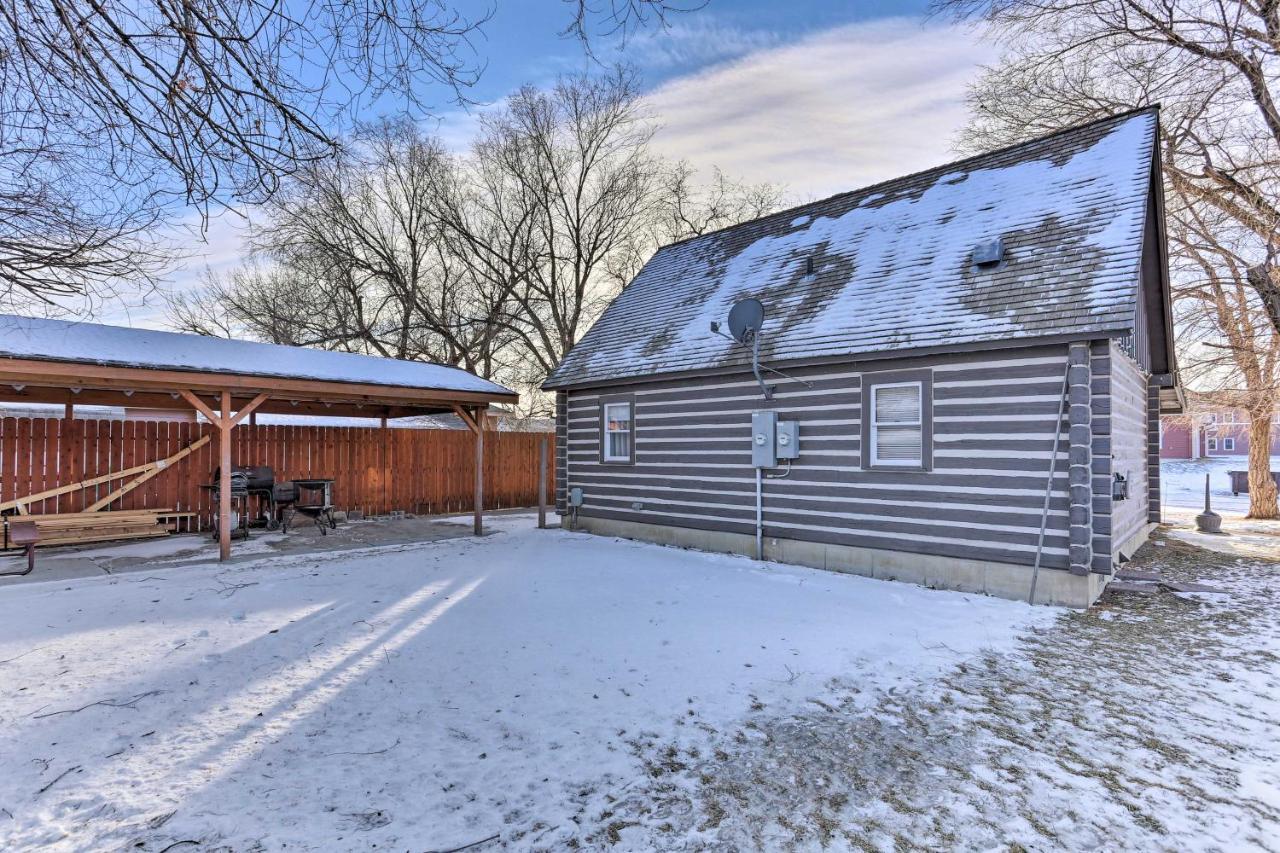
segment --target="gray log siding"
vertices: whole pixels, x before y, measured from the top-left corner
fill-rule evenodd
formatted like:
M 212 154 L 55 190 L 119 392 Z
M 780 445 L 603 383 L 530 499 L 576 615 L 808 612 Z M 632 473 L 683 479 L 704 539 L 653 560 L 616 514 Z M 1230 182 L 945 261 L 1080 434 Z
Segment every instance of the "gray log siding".
M 1057 345 L 866 363 L 866 369 L 932 369 L 933 468 L 929 471 L 871 471 L 861 467 L 861 369 L 855 364 L 800 368 L 790 372 L 813 383 L 812 389 L 775 377 L 776 395 L 772 402 L 763 401 L 749 372 L 568 391 L 566 410 L 566 487 L 581 486 L 586 494 L 581 516 L 750 534 L 754 529 L 754 472 L 750 465 L 750 412 L 769 408 L 800 423 L 800 456 L 787 477 L 764 481 L 765 536 L 1032 565 L 1065 367 L 1066 346 Z M 635 395 L 635 465 L 600 465 L 599 398 L 626 391 Z M 1043 564 L 1052 568 L 1068 568 L 1068 436 L 1056 431 L 1058 459 Z
M 1162 521 L 1160 454 L 1160 387 L 1153 379 L 1149 379 L 1147 395 L 1147 463 L 1148 491 L 1147 489 L 1148 511 L 1147 519 L 1149 523 L 1158 523 Z
M 1111 349 L 1108 340 L 1092 341 L 1090 352 L 1090 365 L 1092 377 L 1090 392 L 1092 440 L 1091 444 L 1092 530 L 1092 571 L 1099 573 L 1111 573 L 1114 558 L 1111 553 L 1112 503 L 1110 498 L 1111 456 L 1110 416 L 1111 396 Z
M 1112 512 L 1112 548 L 1109 556 L 1118 556 L 1120 546 L 1142 530 L 1147 523 L 1149 506 L 1148 455 L 1148 394 L 1149 374 L 1135 361 L 1113 344 L 1111 354 L 1111 475 L 1118 473 L 1128 480 L 1129 496 L 1127 500 L 1114 502 Z
M 1069 422 L 1070 552 L 1069 569 L 1074 574 L 1086 574 L 1092 569 L 1094 546 L 1094 476 L 1093 373 L 1089 342 L 1075 342 L 1069 346 L 1068 390 Z
M 1143 526 L 1150 517 L 1153 485 L 1150 478 L 1150 423 L 1149 376 L 1117 342 L 1093 341 L 1091 352 L 1092 379 L 1091 392 L 1092 429 L 1093 541 L 1092 570 L 1101 573 L 1111 573 L 1116 565 L 1120 546 Z M 1116 502 L 1111 501 L 1112 478 L 1116 471 L 1129 478 L 1129 500 Z M 1159 502 L 1158 482 L 1154 486 L 1157 515 Z

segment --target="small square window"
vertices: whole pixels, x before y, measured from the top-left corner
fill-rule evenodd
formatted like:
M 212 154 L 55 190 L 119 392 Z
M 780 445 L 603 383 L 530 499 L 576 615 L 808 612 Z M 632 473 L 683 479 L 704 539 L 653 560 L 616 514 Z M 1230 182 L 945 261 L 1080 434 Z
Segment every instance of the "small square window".
M 1218 442 L 1216 438 L 1207 438 L 1207 449 L 1210 451 L 1216 451 L 1218 448 Z
M 632 402 L 628 401 L 604 403 L 602 407 L 602 462 L 631 463 L 634 459 L 633 416 Z

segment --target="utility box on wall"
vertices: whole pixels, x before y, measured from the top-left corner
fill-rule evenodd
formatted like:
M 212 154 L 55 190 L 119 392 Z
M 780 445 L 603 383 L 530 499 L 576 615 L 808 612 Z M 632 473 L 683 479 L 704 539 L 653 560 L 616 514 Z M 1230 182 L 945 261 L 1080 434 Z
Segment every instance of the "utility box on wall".
M 752 466 L 758 468 L 770 468 L 777 466 L 776 440 L 777 424 L 776 413 L 768 411 L 758 411 L 752 413 Z
M 752 466 L 758 468 L 777 468 L 779 460 L 793 460 L 799 457 L 799 425 L 797 421 L 778 421 L 776 412 L 768 411 L 752 412 Z
M 799 457 L 799 436 L 798 432 L 799 423 L 795 421 L 779 421 L 776 426 L 776 455 L 779 460 L 792 460 Z

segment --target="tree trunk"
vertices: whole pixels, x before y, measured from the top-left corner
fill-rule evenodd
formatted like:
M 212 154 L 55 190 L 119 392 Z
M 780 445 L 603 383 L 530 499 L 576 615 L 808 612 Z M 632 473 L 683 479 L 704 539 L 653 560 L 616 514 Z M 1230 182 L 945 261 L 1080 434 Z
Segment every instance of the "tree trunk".
M 1270 452 L 1272 419 L 1274 415 L 1274 406 L 1266 405 L 1250 411 L 1249 452 L 1249 471 L 1248 475 L 1250 502 L 1249 518 L 1260 519 L 1280 519 L 1280 510 L 1277 505 L 1277 487 L 1271 476 L 1271 463 Z

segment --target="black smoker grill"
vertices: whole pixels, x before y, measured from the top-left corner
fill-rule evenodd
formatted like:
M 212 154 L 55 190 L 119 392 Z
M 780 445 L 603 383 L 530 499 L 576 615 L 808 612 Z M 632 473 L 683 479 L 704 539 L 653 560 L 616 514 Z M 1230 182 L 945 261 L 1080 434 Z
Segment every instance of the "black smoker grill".
M 233 504 L 240 506 L 240 522 L 238 535 L 248 538 L 247 516 L 250 500 L 255 497 L 259 500 L 260 513 L 259 519 L 268 530 L 280 529 L 287 533 L 294 514 L 299 512 L 311 518 L 324 536 L 328 529 L 336 529 L 332 503 L 332 479 L 323 478 L 276 482 L 273 469 L 268 466 L 233 466 L 231 474 L 231 495 Z M 215 470 L 213 483 L 203 487 L 212 490 L 216 502 L 219 496 L 220 468 Z M 317 499 L 301 502 L 304 492 L 309 496 L 318 494 Z M 215 520 L 215 538 L 217 533 Z

